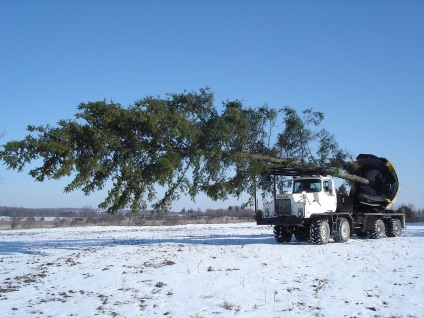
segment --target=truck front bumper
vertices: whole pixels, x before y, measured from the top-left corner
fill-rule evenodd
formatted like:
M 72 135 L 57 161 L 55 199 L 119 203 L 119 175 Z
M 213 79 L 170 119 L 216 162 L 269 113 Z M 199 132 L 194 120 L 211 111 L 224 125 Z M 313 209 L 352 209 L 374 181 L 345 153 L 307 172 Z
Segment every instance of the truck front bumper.
M 294 216 L 279 216 L 277 217 L 267 218 L 261 217 L 257 217 L 256 219 L 257 225 L 283 225 L 287 226 L 296 225 L 303 225 L 308 224 L 307 219 Z

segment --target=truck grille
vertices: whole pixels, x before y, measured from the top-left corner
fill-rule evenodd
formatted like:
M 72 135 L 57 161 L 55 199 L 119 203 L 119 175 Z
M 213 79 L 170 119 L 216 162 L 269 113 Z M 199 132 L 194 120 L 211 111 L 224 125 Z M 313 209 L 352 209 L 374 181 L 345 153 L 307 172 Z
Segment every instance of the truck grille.
M 287 215 L 291 215 L 291 200 L 289 199 L 277 199 L 276 201 L 276 205 L 275 207 L 277 216 Z

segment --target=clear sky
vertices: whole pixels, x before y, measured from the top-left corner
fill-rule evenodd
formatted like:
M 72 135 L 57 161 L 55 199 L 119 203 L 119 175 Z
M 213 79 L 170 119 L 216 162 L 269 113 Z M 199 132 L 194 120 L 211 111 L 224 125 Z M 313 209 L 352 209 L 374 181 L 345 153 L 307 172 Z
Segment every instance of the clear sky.
M 58 120 L 72 118 L 79 103 L 106 99 L 128 105 L 145 96 L 196 90 L 208 86 L 215 94 L 217 108 L 227 99 L 242 99 L 246 106 L 261 106 L 266 103 L 272 107 L 279 108 L 288 105 L 300 111 L 309 108 L 325 113 L 323 127 L 335 134 L 340 145 L 354 154 L 369 153 L 388 158 L 396 167 L 401 184 L 397 204 L 412 204 L 418 209 L 424 208 L 424 141 L 424 0 L 300 1 L 207 0 L 201 1 L 135 1 L 115 0 L 31 1 L 0 0 L 0 130 L 6 133 L 0 143 L 24 138 L 27 124 L 55 124 Z M 80 191 L 64 195 L 63 188 L 69 180 L 36 182 L 25 172 L 6 171 L 4 166 L 0 166 L 0 205 L 22 207 L 70 207 L 97 206 L 106 193 L 98 193 L 86 198 Z M 195 204 L 184 198 L 173 206 L 176 211 L 185 208 L 214 208 L 237 204 L 236 200 L 215 203 L 200 197 Z

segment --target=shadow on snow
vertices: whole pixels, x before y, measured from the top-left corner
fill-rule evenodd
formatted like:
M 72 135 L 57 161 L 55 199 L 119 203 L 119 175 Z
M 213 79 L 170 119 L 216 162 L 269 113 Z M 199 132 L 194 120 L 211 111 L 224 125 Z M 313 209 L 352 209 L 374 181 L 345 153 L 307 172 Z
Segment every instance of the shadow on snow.
M 313 244 L 310 242 L 297 242 L 294 237 L 289 243 L 277 243 L 271 233 L 260 235 L 220 235 L 198 236 L 175 236 L 159 238 L 143 238 L 141 239 L 131 238 L 77 239 L 70 239 L 22 241 L 18 241 L 0 242 L 0 255 L 8 255 L 16 253 L 40 255 L 40 256 L 47 255 L 44 250 L 60 249 L 65 250 L 76 250 L 93 247 L 104 247 L 161 244 L 183 244 L 228 246 L 233 245 L 273 244 L 286 246 L 309 245 Z M 409 226 L 402 232 L 402 237 L 424 237 L 424 228 L 420 226 Z M 354 236 L 350 239 L 356 240 L 361 238 Z
M 231 245 L 264 244 L 274 244 L 275 240 L 271 235 L 222 235 L 200 236 L 185 236 L 175 237 L 153 238 L 144 238 L 140 239 L 132 238 L 124 238 L 86 239 L 69 239 L 33 241 L 18 241 L 0 242 L 0 255 L 4 255 L 16 253 L 44 255 L 43 250 L 60 249 L 75 250 L 92 247 L 107 247 L 120 246 L 141 245 L 164 244 L 179 244 L 212 245 L 218 245 L 227 246 Z

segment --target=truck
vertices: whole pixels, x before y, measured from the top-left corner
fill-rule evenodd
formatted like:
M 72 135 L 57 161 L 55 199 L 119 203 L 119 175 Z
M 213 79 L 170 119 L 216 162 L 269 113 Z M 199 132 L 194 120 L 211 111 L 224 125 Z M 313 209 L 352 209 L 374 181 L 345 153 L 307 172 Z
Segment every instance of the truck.
M 399 187 L 399 181 L 394 167 L 387 159 L 368 154 L 359 154 L 355 161 L 344 164 L 343 168 L 347 173 L 330 169 L 281 167 L 275 166 L 270 168 L 270 176 L 273 183 L 273 199 L 269 202 L 263 202 L 263 210 L 255 209 L 255 216 L 257 225 L 272 225 L 275 240 L 280 243 L 291 241 L 293 234 L 297 241 L 310 241 L 314 244 L 328 244 L 331 235 L 334 242 L 346 243 L 353 235 L 374 239 L 400 236 L 402 230 L 405 226 L 405 213 L 389 209 L 397 198 Z M 351 188 L 349 193 L 342 193 L 336 189 L 333 176 L 351 181 Z M 282 178 L 292 177 L 292 190 L 288 192 L 277 190 Z

